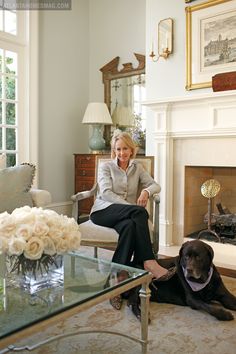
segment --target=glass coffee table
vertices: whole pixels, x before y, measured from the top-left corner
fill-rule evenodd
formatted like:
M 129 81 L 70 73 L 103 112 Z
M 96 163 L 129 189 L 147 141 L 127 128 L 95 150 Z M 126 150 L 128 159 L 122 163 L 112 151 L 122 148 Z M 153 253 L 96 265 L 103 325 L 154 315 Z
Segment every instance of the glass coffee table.
M 40 291 L 33 295 L 28 294 L 22 290 L 9 287 L 5 284 L 5 280 L 1 279 L 2 283 L 0 295 L 0 354 L 7 353 L 11 351 L 19 351 L 19 347 L 25 352 L 33 350 L 45 344 L 62 338 L 85 333 L 98 332 L 122 335 L 133 340 L 141 343 L 143 354 L 147 353 L 148 333 L 148 321 L 150 290 L 148 286 L 153 275 L 144 270 L 121 265 L 104 260 L 88 257 L 78 252 L 69 254 L 64 256 L 64 286 L 52 289 L 47 289 Z M 109 331 L 98 331 L 94 330 L 88 331 L 78 331 L 55 336 L 30 346 L 26 345 L 22 347 L 16 344 L 24 338 L 27 342 L 27 337 L 46 329 L 50 326 L 59 322 L 61 318 L 65 319 L 85 310 L 126 291 L 141 285 L 140 295 L 141 305 L 141 334 L 140 338 L 128 335 L 124 333 Z M 129 278 L 118 283 L 114 280 L 121 270 L 126 270 L 129 274 Z

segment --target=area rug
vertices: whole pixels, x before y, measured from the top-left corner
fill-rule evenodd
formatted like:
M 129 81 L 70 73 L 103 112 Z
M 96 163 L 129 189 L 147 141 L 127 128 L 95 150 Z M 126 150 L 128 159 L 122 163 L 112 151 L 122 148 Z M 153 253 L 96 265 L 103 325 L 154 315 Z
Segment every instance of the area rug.
M 235 353 L 236 343 L 236 320 L 227 322 L 219 321 L 208 314 L 185 307 L 168 304 L 163 304 L 151 303 L 150 307 L 151 315 L 151 323 L 149 326 L 149 339 L 148 354 L 188 354 L 192 353 L 197 354 L 231 354 Z M 110 305 L 108 301 L 63 321 L 52 327 L 45 332 L 38 334 L 27 339 L 23 339 L 18 345 L 27 343 L 32 344 L 54 335 L 80 330 L 93 329 L 122 331 L 136 336 L 140 336 L 140 324 L 125 303 L 120 311 L 113 309 Z M 46 345 L 39 349 L 32 351 L 35 354 L 106 354 L 134 354 L 141 353 L 141 345 L 123 337 L 106 334 L 85 334 L 72 337 L 64 338 Z M 236 279 L 227 277 L 222 277 L 228 289 L 236 295 Z M 109 259 L 112 255 L 111 251 L 99 250 L 99 257 Z M 92 249 L 88 247 L 84 247 L 80 249 L 86 254 L 92 255 Z M 27 354 L 29 351 L 21 351 L 21 353 Z M 234 314 L 236 319 L 236 311 Z

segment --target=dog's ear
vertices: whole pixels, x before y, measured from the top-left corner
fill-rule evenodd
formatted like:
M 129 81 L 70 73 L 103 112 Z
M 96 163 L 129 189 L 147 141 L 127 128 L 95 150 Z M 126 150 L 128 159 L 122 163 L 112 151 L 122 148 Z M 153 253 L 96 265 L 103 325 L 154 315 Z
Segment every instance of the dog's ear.
M 183 243 L 179 251 L 179 260 L 181 265 L 184 265 L 184 261 L 183 252 L 185 247 L 186 249 L 186 246 L 192 241 L 185 241 L 187 242 Z
M 214 252 L 213 248 L 209 245 L 205 243 L 204 244 L 208 252 L 210 260 L 213 261 L 214 256 Z
M 187 242 L 183 243 L 179 251 L 179 253 L 180 259 L 182 257 L 184 248 L 191 242 L 189 241 L 185 241 Z

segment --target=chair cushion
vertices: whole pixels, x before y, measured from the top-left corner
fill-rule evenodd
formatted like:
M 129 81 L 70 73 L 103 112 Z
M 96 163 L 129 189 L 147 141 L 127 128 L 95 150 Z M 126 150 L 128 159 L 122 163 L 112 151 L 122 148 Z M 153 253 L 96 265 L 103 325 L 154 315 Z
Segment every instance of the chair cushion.
M 30 164 L 22 164 L 22 165 L 6 168 L 0 170 L 0 212 L 6 211 L 10 213 L 16 208 L 26 205 L 32 206 L 33 205 L 31 196 L 29 190 L 30 190 L 35 172 L 35 166 Z
M 101 226 L 95 224 L 90 220 L 80 224 L 81 238 L 82 242 L 84 240 L 91 242 L 96 242 L 98 241 L 102 243 L 105 242 L 112 242 L 117 243 L 119 235 L 116 231 L 115 229 Z M 149 219 L 148 224 L 149 222 L 149 227 L 151 238 L 152 240 L 153 229 L 153 225 Z
M 82 241 L 84 240 L 92 242 L 92 241 L 97 242 L 95 241 L 104 242 L 112 242 L 116 243 L 118 239 L 119 236 L 115 229 L 110 228 L 101 226 L 95 224 L 90 220 L 80 224 L 81 239 Z

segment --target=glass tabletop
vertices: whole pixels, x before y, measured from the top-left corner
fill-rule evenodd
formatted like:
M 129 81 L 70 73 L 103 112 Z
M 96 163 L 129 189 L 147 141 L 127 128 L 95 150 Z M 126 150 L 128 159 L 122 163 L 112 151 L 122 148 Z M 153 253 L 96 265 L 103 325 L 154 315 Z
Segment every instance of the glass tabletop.
M 144 270 L 121 265 L 104 260 L 88 257 L 78 252 L 68 254 L 64 256 L 64 286 L 51 289 L 42 290 L 33 295 L 29 294 L 23 290 L 9 287 L 3 278 L 0 279 L 0 339 L 33 324 L 74 307 L 123 285 L 147 274 L 148 272 Z M 117 275 L 124 270 L 128 272 L 128 278 L 117 283 Z

